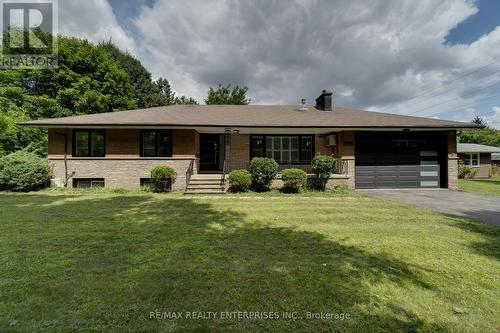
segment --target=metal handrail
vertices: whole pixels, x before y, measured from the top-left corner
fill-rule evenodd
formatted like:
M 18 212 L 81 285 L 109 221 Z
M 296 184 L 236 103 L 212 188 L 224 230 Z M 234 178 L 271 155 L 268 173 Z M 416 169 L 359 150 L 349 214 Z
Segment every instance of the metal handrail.
M 230 171 L 238 169 L 249 169 L 250 161 L 245 160 L 243 161 L 224 161 L 223 174 L 227 175 Z M 283 164 L 279 164 L 278 169 L 280 173 L 283 169 L 292 168 L 297 168 L 302 170 L 309 174 L 313 172 L 309 161 L 298 161 L 296 162 Z M 348 175 L 348 160 L 337 159 L 335 169 L 334 174 Z
M 187 170 L 186 173 L 186 188 L 188 187 L 189 183 L 194 171 L 194 160 L 191 160 Z
M 224 160 L 223 165 L 221 179 L 221 186 L 225 186 L 227 170 L 227 164 L 226 160 Z

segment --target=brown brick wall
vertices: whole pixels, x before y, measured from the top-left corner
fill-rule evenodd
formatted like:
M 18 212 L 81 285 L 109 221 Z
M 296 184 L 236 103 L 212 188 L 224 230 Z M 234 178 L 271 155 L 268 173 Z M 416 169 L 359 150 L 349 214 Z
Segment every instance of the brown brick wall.
M 250 156 L 250 135 L 235 134 L 231 134 L 231 140 L 229 156 L 231 161 L 235 162 L 248 163 Z
M 328 147 L 326 144 L 326 136 L 322 135 L 315 135 L 315 154 L 318 155 L 329 155 L 333 154 L 333 150 L 332 147 Z
M 72 178 L 104 178 L 106 187 L 137 188 L 140 184 L 140 178 L 149 178 L 151 168 L 158 165 L 167 165 L 173 167 L 177 172 L 178 178 L 174 186 L 174 190 L 183 190 L 185 186 L 185 174 L 191 160 L 195 158 L 199 144 L 199 134 L 194 130 L 172 130 L 172 140 L 173 156 L 169 158 L 148 158 L 140 157 L 140 129 L 106 129 L 106 156 L 101 158 L 72 158 L 72 129 L 49 129 L 49 143 L 48 150 L 50 163 L 52 164 L 55 177 L 64 182 L 64 137 L 55 133 L 66 133 L 68 138 L 68 186 L 72 186 Z
M 106 158 L 140 158 L 140 129 L 106 129 Z M 183 129 L 181 130 L 172 130 L 172 150 L 173 158 L 194 158 L 197 153 L 197 147 L 199 147 L 199 134 L 195 130 Z M 72 129 L 49 129 L 49 138 L 48 151 L 49 159 L 59 158 L 63 158 L 64 154 L 64 137 L 55 133 L 66 133 L 68 138 L 68 158 L 72 158 Z
M 117 158 L 129 158 L 131 157 L 138 158 L 140 153 L 140 130 L 136 129 L 107 129 L 106 132 L 106 157 Z

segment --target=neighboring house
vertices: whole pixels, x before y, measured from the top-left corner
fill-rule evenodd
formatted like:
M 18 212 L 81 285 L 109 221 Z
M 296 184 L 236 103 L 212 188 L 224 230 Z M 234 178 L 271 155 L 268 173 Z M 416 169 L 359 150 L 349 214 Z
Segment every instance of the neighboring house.
M 492 160 L 492 164 L 495 166 L 500 167 L 500 153 L 493 153 L 491 156 Z
M 491 177 L 492 173 L 492 153 L 500 153 L 500 148 L 496 147 L 478 144 L 466 143 L 457 143 L 457 150 L 459 157 L 459 163 L 468 166 L 472 167 L 474 169 L 473 178 L 487 178 Z
M 193 179 L 200 180 L 199 173 L 216 173 L 221 180 L 220 175 L 234 169 L 247 168 L 252 157 L 265 156 L 276 159 L 281 168 L 296 167 L 309 171 L 311 159 L 318 154 L 333 154 L 338 160 L 337 169 L 328 186 L 343 184 L 351 188 L 444 188 L 457 189 L 457 167 L 456 130 L 480 127 L 475 124 L 357 110 L 338 106 L 332 107 L 332 92 L 324 91 L 316 101 L 316 107 L 241 105 L 175 105 L 155 108 L 32 121 L 20 124 L 48 128 L 48 157 L 54 168 L 55 177 L 63 184 L 67 178 L 69 186 L 100 186 L 134 188 L 148 181 L 150 169 L 157 165 L 169 165 L 177 170 L 178 176 L 174 189 L 183 190 Z

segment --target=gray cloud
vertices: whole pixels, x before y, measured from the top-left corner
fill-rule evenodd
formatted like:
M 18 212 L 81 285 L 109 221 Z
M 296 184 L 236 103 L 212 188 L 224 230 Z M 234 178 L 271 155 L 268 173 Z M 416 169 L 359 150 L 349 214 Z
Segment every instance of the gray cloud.
M 478 10 L 470 0 L 375 0 L 368 2 L 361 0 L 213 0 L 158 0 L 152 5 L 142 7 L 133 23 L 134 36 L 133 45 L 142 61 L 146 63 L 154 75 L 168 78 L 179 93 L 192 96 L 202 101 L 209 87 L 220 82 L 247 85 L 253 102 L 263 104 L 297 104 L 304 96 L 311 104 L 322 89 L 333 89 L 335 102 L 342 105 L 408 114 L 413 113 L 424 116 L 442 115 L 463 105 L 483 95 L 481 89 L 495 78 L 484 76 L 500 69 L 498 63 L 475 75 L 463 76 L 471 71 L 500 58 L 500 28 L 470 45 L 444 45 L 444 39 L 451 29 Z M 131 45 L 130 38 L 118 30 L 108 29 L 120 37 L 123 45 Z M 445 104 L 446 110 L 439 105 L 456 97 L 456 102 Z

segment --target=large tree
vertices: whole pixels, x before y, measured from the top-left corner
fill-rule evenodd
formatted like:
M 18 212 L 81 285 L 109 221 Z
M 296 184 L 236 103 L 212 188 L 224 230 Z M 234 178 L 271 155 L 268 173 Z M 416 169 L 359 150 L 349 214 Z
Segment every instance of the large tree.
M 211 87 L 209 89 L 207 98 L 205 100 L 205 104 L 228 105 L 246 105 L 250 104 L 251 100 L 246 97 L 248 89 L 247 87 L 241 87 L 237 85 L 233 87 L 229 84 L 224 86 L 220 83 L 215 89 Z
M 121 51 L 110 42 L 96 45 L 82 39 L 63 37 L 58 37 L 58 69 L 21 69 L 0 71 L 0 156 L 23 148 L 43 154 L 46 149 L 46 132 L 40 129 L 18 127 L 15 122 L 37 119 L 117 111 L 140 107 L 144 108 L 179 103 L 196 102 L 186 97 L 176 98 L 167 80 L 152 81 L 151 75 L 139 61 L 129 54 Z
M 483 119 L 479 117 L 475 117 L 471 122 L 484 126 L 484 128 L 482 129 L 466 130 L 461 133 L 459 138 L 461 143 L 473 143 L 493 146 L 500 147 L 500 130 L 489 127 L 487 123 Z

